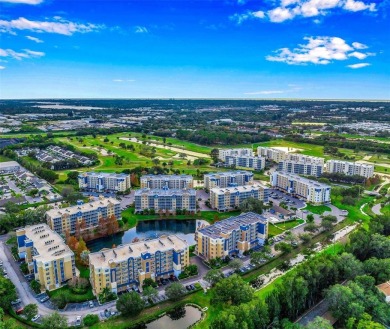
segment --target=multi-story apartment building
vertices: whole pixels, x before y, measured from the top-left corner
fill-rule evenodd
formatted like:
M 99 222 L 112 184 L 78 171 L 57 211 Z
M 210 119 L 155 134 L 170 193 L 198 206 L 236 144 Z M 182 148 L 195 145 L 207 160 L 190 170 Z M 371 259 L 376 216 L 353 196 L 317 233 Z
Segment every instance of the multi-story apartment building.
M 269 188 L 257 183 L 252 185 L 232 187 L 222 188 L 214 188 L 210 189 L 210 203 L 212 208 L 217 210 L 221 212 L 224 211 L 228 211 L 240 206 L 244 200 L 250 198 L 254 198 L 260 200 L 264 202 L 268 202 L 269 194 Z
M 265 167 L 265 158 L 256 156 L 235 156 L 227 155 L 225 158 L 225 164 L 231 166 L 242 167 L 249 168 L 255 170 L 263 170 Z
M 324 166 L 324 158 L 306 155 L 298 153 L 288 153 L 287 160 L 293 161 L 300 162 L 315 164 Z
M 281 171 L 295 174 L 313 176 L 318 177 L 322 175 L 323 171 L 323 164 L 317 163 L 307 162 L 300 160 L 301 161 L 291 160 L 283 160 L 278 163 L 278 170 Z
M 131 188 L 130 175 L 124 174 L 107 173 L 93 172 L 88 172 L 82 173 L 78 176 L 79 189 L 96 192 L 124 192 Z
M 99 218 L 108 218 L 114 215 L 117 220 L 121 219 L 121 215 L 120 202 L 113 198 L 109 198 L 99 197 L 99 200 L 89 202 L 84 204 L 82 201 L 78 201 L 77 205 L 65 208 L 47 210 L 45 217 L 50 228 L 60 234 L 67 232 L 70 234 L 75 234 L 77 223 L 80 224 L 85 223 L 84 229 L 90 229 L 99 225 Z
M 25 260 L 30 273 L 35 275 L 35 280 L 40 282 L 42 288 L 50 291 L 59 288 L 68 280 L 76 276 L 77 272 L 75 264 L 75 259 L 73 251 L 67 246 L 61 236 L 57 233 L 53 231 L 45 224 L 38 224 L 16 230 L 19 257 Z
M 308 202 L 315 204 L 319 204 L 331 202 L 330 201 L 331 186 L 317 182 L 301 177 L 297 175 L 278 171 L 276 171 L 270 176 L 271 185 L 276 188 L 284 192 L 303 199 Z
M 226 156 L 254 156 L 254 152 L 253 152 L 252 148 L 241 148 L 237 149 L 219 149 L 219 153 L 218 157 L 221 161 L 225 162 L 226 160 Z
M 165 187 L 161 189 L 151 189 L 147 188 L 141 189 L 135 191 L 135 212 L 137 213 L 141 212 L 146 209 L 151 210 L 153 209 L 156 213 L 161 211 L 166 212 L 174 212 L 177 210 L 186 210 L 192 212 L 196 212 L 196 191 L 193 189 L 169 189 Z
M 161 189 L 165 187 L 171 189 L 178 189 L 193 188 L 193 177 L 190 175 L 143 175 L 140 180 L 140 188 Z
M 287 159 L 289 153 L 285 151 L 273 148 L 271 148 L 259 146 L 257 149 L 257 152 L 258 156 L 265 157 L 267 160 L 276 162 L 278 163 L 279 162 Z
M 340 173 L 346 175 L 357 175 L 362 176 L 368 178 L 372 177 L 374 174 L 374 165 L 362 163 L 351 162 L 339 160 L 330 160 L 326 162 L 326 171 L 329 173 Z
M 268 235 L 268 220 L 264 217 L 255 213 L 249 212 L 235 217 L 231 217 L 200 229 L 196 231 L 195 235 L 196 245 L 196 253 L 207 260 L 213 259 L 218 257 L 223 258 L 235 254 L 241 254 L 255 247 L 263 244 Z
M 246 171 L 242 171 L 239 170 L 235 171 L 221 172 L 206 174 L 204 176 L 204 184 L 205 188 L 209 190 L 209 189 L 217 187 L 223 188 L 228 187 L 249 185 L 253 184 L 253 173 Z
M 104 249 L 99 252 L 89 253 L 90 280 L 94 294 L 97 295 L 106 287 L 115 293 L 128 289 L 132 286 L 138 286 L 141 288 L 144 280 L 149 278 L 155 281 L 161 278 L 166 278 L 172 275 L 178 276 L 185 267 L 189 265 L 189 248 L 187 242 L 174 235 L 160 237 L 159 239 L 138 242 L 119 246 L 113 249 Z

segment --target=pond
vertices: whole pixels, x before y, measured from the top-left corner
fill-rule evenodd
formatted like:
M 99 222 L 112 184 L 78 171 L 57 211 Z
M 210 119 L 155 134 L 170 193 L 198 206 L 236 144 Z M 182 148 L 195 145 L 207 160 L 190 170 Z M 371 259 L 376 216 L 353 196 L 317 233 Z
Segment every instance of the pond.
M 174 234 L 187 241 L 189 245 L 195 245 L 194 234 L 197 227 L 209 224 L 203 220 L 151 220 L 149 221 L 141 221 L 137 223 L 137 226 L 124 232 L 121 232 L 112 236 L 98 239 L 87 242 L 87 246 L 90 251 L 93 252 L 99 251 L 104 248 L 112 248 L 114 244 L 116 246 L 122 244 L 127 244 L 132 242 L 136 238 L 143 240 L 156 238 L 162 235 L 170 235 Z
M 201 315 L 202 315 L 201 311 L 197 308 L 192 306 L 184 306 L 186 307 L 177 308 L 160 318 L 147 324 L 145 329 L 185 329 L 192 325 L 201 319 Z

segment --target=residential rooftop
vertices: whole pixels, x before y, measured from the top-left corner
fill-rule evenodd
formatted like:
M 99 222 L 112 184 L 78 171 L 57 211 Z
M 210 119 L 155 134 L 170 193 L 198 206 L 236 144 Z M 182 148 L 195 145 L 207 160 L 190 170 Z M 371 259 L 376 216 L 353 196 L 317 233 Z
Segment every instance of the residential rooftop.
M 236 192 L 245 192 L 249 191 L 256 190 L 259 188 L 264 188 L 262 189 L 268 188 L 262 184 L 256 183 L 252 185 L 241 186 L 229 187 L 222 188 L 216 187 L 211 189 L 210 192 L 212 192 L 216 194 L 223 194 L 227 192 L 233 193 Z
M 274 172 L 287 177 L 290 179 L 291 179 L 305 183 L 311 185 L 322 188 L 329 188 L 330 186 L 326 184 L 311 180 L 300 176 L 296 174 L 289 173 L 281 171 Z
M 171 235 L 167 236 L 162 236 L 157 239 L 150 240 L 121 245 L 113 249 L 103 249 L 99 252 L 89 253 L 89 262 L 96 267 L 108 267 L 113 262 L 120 262 L 127 261 L 129 257 L 138 258 L 148 253 L 153 254 L 159 251 L 180 250 L 188 248 L 188 243 L 184 240 L 175 235 Z
M 54 231 L 51 230 L 47 224 L 36 224 L 38 225 L 27 226 L 16 231 L 25 231 L 26 240 L 31 240 L 35 249 L 37 253 L 34 257 L 36 259 L 40 258 L 45 262 L 51 261 L 66 256 L 72 256 L 73 252 L 68 246 L 60 235 Z
M 103 198 L 98 200 L 86 203 L 84 203 L 72 206 L 66 208 L 56 209 L 52 209 L 47 211 L 46 214 L 52 218 L 53 218 L 64 215 L 65 214 L 69 214 L 69 215 L 77 213 L 81 211 L 82 213 L 96 209 L 103 206 L 104 207 L 108 206 L 110 203 L 115 205 L 120 203 L 119 201 L 113 198 Z
M 235 175 L 248 174 L 252 174 L 252 172 L 250 171 L 241 170 L 238 170 L 234 171 L 218 172 L 205 174 L 204 176 L 216 177 L 217 176 L 224 176 L 229 177 Z
M 266 225 L 267 221 L 265 217 L 258 214 L 251 212 L 247 212 L 249 213 L 244 213 L 237 216 L 228 218 L 229 219 L 222 220 L 212 225 L 207 226 L 198 230 L 200 232 L 204 235 L 208 236 L 215 239 L 222 238 L 221 234 L 227 234 L 234 230 L 238 230 L 242 226 L 246 226 L 249 224 L 260 222 Z
M 15 161 L 7 161 L 5 162 L 0 162 L 0 170 L 4 168 L 17 166 L 20 167 L 22 166 L 17 162 Z
M 167 196 L 180 195 L 188 194 L 191 195 L 196 195 L 196 191 L 193 189 L 167 189 L 169 188 L 156 189 L 144 188 L 135 191 L 135 195 L 141 195 L 145 194 L 150 195 Z
M 194 178 L 190 175 L 184 175 L 186 174 L 180 175 L 164 175 L 160 174 L 156 175 L 152 174 L 149 174 L 141 176 L 141 179 L 149 178 L 150 179 L 159 179 L 157 180 L 165 179 L 169 180 L 170 179 L 190 179 Z
M 92 176 L 109 177 L 126 177 L 129 175 L 122 173 L 115 173 L 97 172 L 85 172 L 78 175 L 81 177 L 88 176 Z

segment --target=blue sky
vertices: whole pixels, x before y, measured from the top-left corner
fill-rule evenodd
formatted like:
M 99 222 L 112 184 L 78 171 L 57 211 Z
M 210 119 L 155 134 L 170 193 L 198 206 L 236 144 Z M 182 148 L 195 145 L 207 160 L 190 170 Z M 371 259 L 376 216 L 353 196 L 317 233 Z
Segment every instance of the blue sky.
M 114 0 L 108 1 L 66 0 L 0 0 L 0 98 L 188 98 L 305 98 L 390 99 L 390 45 L 389 0 L 225 0 L 213 0 L 190 1 L 184 0 L 136 1 Z

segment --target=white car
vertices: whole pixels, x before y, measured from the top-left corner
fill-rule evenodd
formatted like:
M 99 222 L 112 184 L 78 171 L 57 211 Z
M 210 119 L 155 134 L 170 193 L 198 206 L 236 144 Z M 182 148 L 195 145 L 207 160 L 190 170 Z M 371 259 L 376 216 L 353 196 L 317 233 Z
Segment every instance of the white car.
M 75 322 L 76 326 L 82 325 L 81 324 L 81 316 L 77 316 L 76 319 L 76 324 Z
M 35 322 L 36 321 L 41 317 L 38 313 L 37 315 L 32 318 L 31 321 Z

